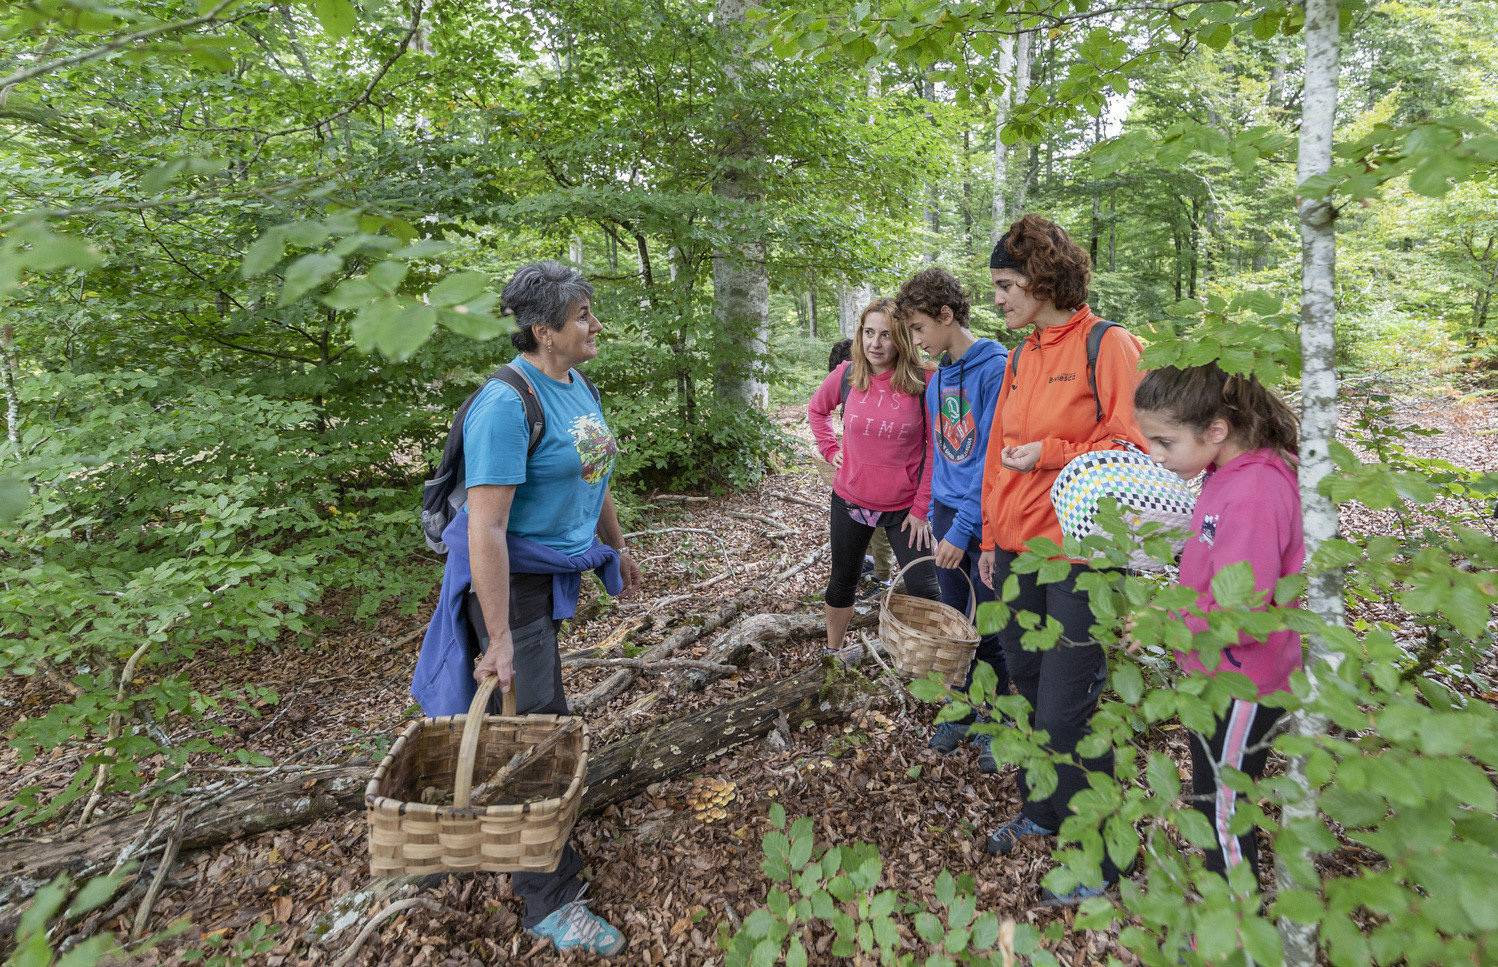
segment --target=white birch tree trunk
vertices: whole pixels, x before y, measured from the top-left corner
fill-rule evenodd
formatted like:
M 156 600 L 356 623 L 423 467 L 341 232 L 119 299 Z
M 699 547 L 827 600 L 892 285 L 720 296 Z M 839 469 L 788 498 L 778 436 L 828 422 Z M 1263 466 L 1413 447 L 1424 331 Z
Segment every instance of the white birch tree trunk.
M 1025 31 L 1018 36 L 1016 46 L 1015 82 L 1011 100 L 1011 110 L 1026 100 L 1031 80 L 1034 57 L 1034 31 Z M 1024 215 L 1029 178 L 1029 145 L 1022 141 L 1016 143 L 1012 151 L 1020 170 L 1010 206 L 1009 217 L 1014 220 Z
M 991 243 L 996 244 L 1008 228 L 1008 210 L 1006 197 L 1008 190 L 1008 148 L 1002 140 L 1002 132 L 1008 120 L 1013 89 L 1011 78 L 1014 68 L 1015 37 L 1006 34 L 1000 41 L 999 72 L 1004 84 L 1003 90 L 998 94 L 995 116 L 994 143 L 993 223 L 991 230 Z
M 1308 561 L 1338 530 L 1337 507 L 1318 491 L 1319 484 L 1334 469 L 1329 451 L 1337 423 L 1337 378 L 1334 365 L 1335 210 L 1326 200 L 1297 199 L 1302 249 L 1301 347 L 1303 359 L 1299 483 Z M 1299 183 L 1330 170 L 1337 100 L 1339 63 L 1338 0 L 1305 0 L 1306 57 L 1297 174 Z M 1330 624 L 1342 624 L 1345 619 L 1341 574 L 1327 571 L 1311 575 L 1304 606 Z M 1287 966 L 1310 967 L 1318 961 L 1316 927 L 1281 919 L 1279 926 Z M 1282 822 L 1288 825 L 1314 820 L 1319 805 L 1307 779 L 1305 758 L 1291 760 L 1286 775 L 1303 790 L 1299 799 L 1283 806 Z M 1312 855 L 1276 855 L 1279 890 L 1298 886 L 1315 890 Z M 1336 659 L 1324 639 L 1309 637 L 1307 671 L 1314 694 L 1320 679 L 1335 667 Z M 1297 712 L 1291 728 L 1302 736 L 1324 735 L 1328 722 L 1318 715 Z
M 14 342 L 14 327 L 10 324 L 0 325 L 0 385 L 3 389 L 6 407 L 6 437 L 15 457 L 20 459 L 21 451 L 19 444 L 20 410 L 18 388 L 18 367 Z
M 714 389 L 720 399 L 767 409 L 770 395 L 765 370 L 769 341 L 769 290 L 767 260 L 768 249 L 763 239 L 751 238 L 738 241 L 713 254 L 714 315 L 719 359 L 715 372 Z M 757 207 L 761 200 L 759 186 L 753 168 L 761 154 L 761 143 L 751 120 L 746 120 L 727 133 L 733 141 L 714 189 L 716 195 L 745 208 Z M 750 0 L 717 0 L 714 19 L 730 52 L 725 60 L 724 73 L 735 93 L 742 93 L 744 84 L 739 65 L 745 61 L 745 51 L 741 31 Z

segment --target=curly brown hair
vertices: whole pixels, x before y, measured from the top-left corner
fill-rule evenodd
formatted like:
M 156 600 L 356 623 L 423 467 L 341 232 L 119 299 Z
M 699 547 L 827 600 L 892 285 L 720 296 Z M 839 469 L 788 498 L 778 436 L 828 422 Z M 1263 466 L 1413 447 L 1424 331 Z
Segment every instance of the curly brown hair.
M 920 271 L 902 285 L 895 298 L 898 316 L 903 320 L 910 310 L 919 311 L 935 319 L 943 306 L 950 308 L 954 321 L 966 329 L 969 325 L 971 303 L 961 283 L 949 272 L 936 266 Z
M 1000 243 L 1017 266 L 1016 271 L 1025 277 L 1027 290 L 1033 298 L 1052 301 L 1059 310 L 1074 310 L 1086 303 L 1091 270 L 1090 256 L 1058 224 L 1035 214 L 1028 214 L 1012 224 Z

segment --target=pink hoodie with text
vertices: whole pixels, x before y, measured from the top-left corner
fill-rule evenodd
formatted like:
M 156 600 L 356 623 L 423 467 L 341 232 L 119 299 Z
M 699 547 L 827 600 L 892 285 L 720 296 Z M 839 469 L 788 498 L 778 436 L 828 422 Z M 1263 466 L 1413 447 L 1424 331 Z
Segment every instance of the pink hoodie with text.
M 1228 566 L 1245 560 L 1252 566 L 1255 588 L 1271 600 L 1277 581 L 1302 569 L 1305 555 L 1297 476 L 1279 454 L 1266 448 L 1242 454 L 1208 475 L 1192 517 L 1192 534 L 1181 555 L 1180 583 L 1198 591 L 1198 606 L 1204 613 L 1217 608 L 1211 590 L 1212 577 Z M 1302 643 L 1297 632 L 1283 630 L 1272 633 L 1262 643 L 1244 631 L 1238 644 L 1225 649 L 1215 669 L 1206 669 L 1198 654 L 1177 652 L 1176 659 L 1185 671 L 1240 672 L 1257 684 L 1260 696 L 1289 689 L 1289 676 L 1302 665 Z M 1187 616 L 1186 622 L 1195 634 L 1208 626 L 1204 619 Z
M 840 447 L 831 416 L 838 409 L 842 372 L 852 364 L 846 361 L 830 373 L 807 404 L 809 421 L 820 452 L 829 463 L 841 448 L 844 458 L 834 481 L 834 491 L 847 503 L 870 510 L 895 511 L 909 508 L 915 517 L 925 520 L 929 511 L 932 467 L 932 435 L 929 430 L 922 396 L 909 396 L 892 388 L 893 370 L 871 377 L 866 392 L 851 384 L 843 416 L 844 435 Z

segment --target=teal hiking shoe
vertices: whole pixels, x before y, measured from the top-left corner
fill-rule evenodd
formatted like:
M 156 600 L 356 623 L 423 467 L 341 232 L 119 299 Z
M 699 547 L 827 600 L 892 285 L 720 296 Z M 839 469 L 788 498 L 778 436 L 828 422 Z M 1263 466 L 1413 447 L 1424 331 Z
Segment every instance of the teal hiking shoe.
M 1045 829 L 1023 815 L 1019 815 L 1003 824 L 989 836 L 984 846 L 984 851 L 991 855 L 1007 855 L 1015 849 L 1023 838 L 1051 836 L 1055 831 Z
M 929 747 L 944 755 L 949 754 L 957 749 L 967 735 L 969 728 L 969 724 L 953 722 L 948 722 L 937 725 L 928 743 Z
M 589 910 L 581 892 L 577 898 L 561 906 L 533 927 L 526 929 L 531 935 L 549 940 L 558 952 L 563 952 L 580 950 L 604 956 L 612 956 L 622 951 L 627 943 L 623 934 L 605 920 Z

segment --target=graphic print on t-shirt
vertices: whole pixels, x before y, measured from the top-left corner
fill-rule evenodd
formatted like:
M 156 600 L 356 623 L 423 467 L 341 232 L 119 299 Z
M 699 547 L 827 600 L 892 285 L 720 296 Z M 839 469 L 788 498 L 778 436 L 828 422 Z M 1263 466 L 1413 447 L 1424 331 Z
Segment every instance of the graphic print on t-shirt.
M 569 428 L 575 447 L 580 459 L 582 478 L 590 485 L 599 483 L 609 472 L 617 455 L 617 443 L 612 434 L 595 414 L 585 414 L 575 418 Z
M 976 425 L 971 406 L 965 393 L 959 388 L 945 388 L 941 389 L 941 397 L 938 442 L 943 458 L 952 463 L 961 463 L 974 453 L 976 443 Z

